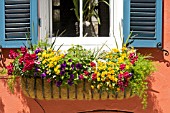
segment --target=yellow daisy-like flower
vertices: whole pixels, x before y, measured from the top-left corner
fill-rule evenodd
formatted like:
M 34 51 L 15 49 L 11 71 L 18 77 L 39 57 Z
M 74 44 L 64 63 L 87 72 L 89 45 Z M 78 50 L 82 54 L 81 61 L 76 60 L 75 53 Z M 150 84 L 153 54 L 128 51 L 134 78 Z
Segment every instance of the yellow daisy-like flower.
M 46 60 L 44 60 L 43 59 L 42 64 L 45 64 L 46 62 Z
M 118 62 L 119 64 L 124 62 L 125 61 L 121 58 L 118 58 Z
M 97 81 L 100 81 L 100 77 L 97 77 Z
M 114 49 L 111 50 L 114 52 L 119 52 L 119 50 L 114 48 Z

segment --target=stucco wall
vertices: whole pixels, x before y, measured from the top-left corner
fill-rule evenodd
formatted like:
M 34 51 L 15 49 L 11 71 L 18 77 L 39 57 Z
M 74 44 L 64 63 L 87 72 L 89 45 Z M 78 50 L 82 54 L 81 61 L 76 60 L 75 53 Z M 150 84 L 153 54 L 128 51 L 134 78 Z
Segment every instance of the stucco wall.
M 149 80 L 150 81 L 149 88 L 148 106 L 146 110 L 143 110 L 141 105 L 140 102 L 141 102 L 139 98 L 137 97 L 121 100 L 97 100 L 87 101 L 83 100 L 79 101 L 77 100 L 73 101 L 57 100 L 47 100 L 49 101 L 42 100 L 38 100 L 38 101 L 43 107 L 46 112 L 47 113 L 72 113 L 83 112 L 93 110 L 116 110 L 127 111 L 137 113 L 170 113 L 170 107 L 169 109 L 170 101 L 170 75 L 169 77 L 170 71 L 170 56 L 165 56 L 162 52 L 157 49 L 139 49 L 139 52 L 146 54 L 152 53 L 153 59 L 158 66 L 157 72 L 155 72 Z M 14 94 L 10 93 L 7 88 L 6 79 L 0 79 L 0 113 L 43 113 L 43 111 L 37 103 L 32 99 L 24 96 L 21 91 L 22 91 L 18 85 Z M 163 43 L 164 49 L 168 50 L 170 53 L 170 9 L 169 11 L 170 1 L 168 0 L 164 0 L 163 21 Z M 3 54 L 3 61 L 0 62 L 0 67 L 4 67 L 8 62 L 9 61 L 8 56 L 9 49 L 4 49 L 2 50 Z M 106 113 L 110 111 L 106 111 L 102 113 Z

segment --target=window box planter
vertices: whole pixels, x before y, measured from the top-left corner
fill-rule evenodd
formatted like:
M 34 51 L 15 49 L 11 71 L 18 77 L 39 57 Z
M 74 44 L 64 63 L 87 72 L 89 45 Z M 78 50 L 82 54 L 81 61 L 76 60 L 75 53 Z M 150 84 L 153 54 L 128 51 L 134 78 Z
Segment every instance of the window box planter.
M 66 51 L 56 50 L 53 49 L 53 44 L 48 47 L 46 43 L 42 42 L 34 46 L 30 46 L 30 49 L 23 47 L 17 52 L 10 50 L 9 57 L 13 59 L 13 60 L 8 67 L 7 65 L 8 75 L 16 77 L 16 75 L 21 77 L 21 81 L 24 94 L 32 98 L 45 99 L 71 99 L 86 100 L 95 99 L 93 100 L 102 99 L 121 99 L 130 97 L 135 95 L 139 96 L 142 100 L 142 104 L 146 107 L 147 103 L 147 83 L 146 79 L 155 69 L 152 61 L 147 59 L 149 57 L 138 54 L 134 48 L 127 48 L 125 43 L 122 49 L 112 49 L 109 51 L 99 51 L 103 48 L 101 47 L 98 51 L 86 50 L 82 46 L 78 45 L 73 46 Z

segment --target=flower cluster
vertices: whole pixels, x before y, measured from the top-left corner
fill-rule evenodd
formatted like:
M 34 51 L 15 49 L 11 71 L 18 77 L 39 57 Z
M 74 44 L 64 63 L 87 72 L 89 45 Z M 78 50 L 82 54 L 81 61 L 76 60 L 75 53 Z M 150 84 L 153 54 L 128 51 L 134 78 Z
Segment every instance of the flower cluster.
M 95 73 L 97 74 L 96 80 L 93 81 L 93 83 L 92 87 L 96 87 L 97 89 L 108 90 L 112 90 L 117 91 L 122 90 L 123 92 L 125 88 L 128 87 L 130 81 L 133 75 L 133 65 L 134 67 L 136 60 L 137 62 L 138 57 L 133 49 L 129 50 L 125 47 L 124 46 L 120 52 L 118 49 L 112 49 L 110 52 L 106 53 L 105 58 L 101 59 L 103 60 L 99 59 L 97 61 L 97 65 L 98 65 Z
M 91 88 L 104 91 L 115 93 L 116 92 L 123 91 L 127 88 L 131 89 L 132 93 L 144 98 L 142 102 L 146 104 L 146 98 L 147 82 L 146 80 L 147 76 L 151 74 L 154 70 L 154 66 L 151 61 L 145 58 L 146 57 L 136 53 L 136 50 L 133 48 L 128 48 L 124 46 L 121 50 L 117 49 L 113 49 L 109 51 L 101 52 L 93 52 L 95 51 L 84 49 L 81 45 L 73 46 L 66 51 L 57 50 L 57 51 L 51 48 L 46 48 L 36 47 L 35 49 L 31 50 L 25 47 L 21 47 L 21 49 L 17 52 L 11 50 L 8 57 L 14 60 L 7 66 L 8 75 L 14 75 L 26 77 L 38 77 L 44 79 L 48 82 L 54 82 L 57 87 L 64 86 L 72 86 L 73 84 L 77 84 L 85 80 L 89 81 L 91 84 Z

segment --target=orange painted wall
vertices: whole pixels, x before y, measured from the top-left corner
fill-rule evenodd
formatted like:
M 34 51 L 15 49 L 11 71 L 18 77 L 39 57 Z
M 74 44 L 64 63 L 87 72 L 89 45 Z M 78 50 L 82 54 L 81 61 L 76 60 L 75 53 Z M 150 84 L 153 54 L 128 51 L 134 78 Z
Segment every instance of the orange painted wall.
M 83 112 L 93 110 L 116 110 L 127 111 L 137 113 L 170 113 L 170 107 L 169 109 L 170 101 L 170 54 L 169 56 L 165 56 L 160 50 L 156 49 L 139 49 L 138 51 L 144 54 L 148 54 L 152 53 L 153 59 L 156 64 L 158 64 L 157 68 L 158 66 L 157 72 L 155 72 L 149 80 L 150 81 L 148 94 L 149 92 L 148 101 L 148 105 L 147 109 L 143 110 L 142 107 L 140 99 L 137 97 L 121 100 L 94 100 L 90 101 L 80 100 L 71 101 L 61 100 L 38 100 L 38 101 L 43 107 L 46 112 L 47 113 L 72 113 Z M 7 88 L 7 86 L 6 79 L 0 79 L 0 113 L 43 113 L 43 111 L 37 103 L 33 99 L 26 97 L 22 94 L 22 90 L 20 88 L 18 84 L 15 91 L 15 94 L 11 94 Z M 170 4 L 170 0 L 164 0 L 163 19 L 163 43 L 164 49 L 168 50 L 170 53 L 170 10 L 169 8 Z M 0 67 L 4 67 L 9 62 L 8 55 L 9 49 L 4 49 L 2 50 L 3 54 L 3 59 L 0 63 Z M 110 111 L 106 111 L 102 113 L 106 113 Z

